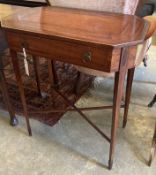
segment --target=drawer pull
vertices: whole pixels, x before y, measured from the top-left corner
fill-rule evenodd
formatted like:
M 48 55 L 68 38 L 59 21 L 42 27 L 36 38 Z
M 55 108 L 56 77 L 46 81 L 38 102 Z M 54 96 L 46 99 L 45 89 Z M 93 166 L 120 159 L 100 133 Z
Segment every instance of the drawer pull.
M 86 52 L 85 54 L 84 52 L 83 58 L 83 62 L 90 62 L 92 58 L 92 56 L 91 52 Z

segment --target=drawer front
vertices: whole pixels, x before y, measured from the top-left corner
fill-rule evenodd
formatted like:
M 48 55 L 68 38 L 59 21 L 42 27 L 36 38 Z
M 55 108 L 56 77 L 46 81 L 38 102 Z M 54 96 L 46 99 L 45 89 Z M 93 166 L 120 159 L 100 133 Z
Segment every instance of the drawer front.
M 51 39 L 40 37 L 33 36 L 26 34 L 19 34 L 11 32 L 7 32 L 8 43 L 9 43 L 10 48 L 14 49 L 18 51 L 22 51 L 22 47 L 24 47 L 29 54 L 32 54 L 40 56 L 65 62 L 90 68 L 104 71 L 109 72 L 118 70 L 119 64 L 120 52 L 119 48 L 118 50 L 113 50 L 113 48 L 109 47 L 101 47 L 82 45 L 83 44 L 68 42 L 63 40 L 55 39 Z

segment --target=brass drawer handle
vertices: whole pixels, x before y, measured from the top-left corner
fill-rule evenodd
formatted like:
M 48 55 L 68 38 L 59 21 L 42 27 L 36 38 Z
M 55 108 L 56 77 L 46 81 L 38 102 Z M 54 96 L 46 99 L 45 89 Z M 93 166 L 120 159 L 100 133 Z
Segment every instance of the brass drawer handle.
M 86 52 L 85 54 L 84 52 L 83 58 L 83 62 L 90 62 L 92 58 L 92 53 L 90 52 Z

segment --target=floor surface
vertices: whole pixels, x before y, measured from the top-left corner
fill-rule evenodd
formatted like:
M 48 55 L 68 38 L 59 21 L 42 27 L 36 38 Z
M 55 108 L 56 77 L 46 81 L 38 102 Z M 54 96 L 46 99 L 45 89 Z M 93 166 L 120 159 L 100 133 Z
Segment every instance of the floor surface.
M 154 128 L 154 124 L 156 120 L 156 104 L 152 109 L 148 109 L 147 105 L 156 92 L 156 46 L 152 46 L 150 53 L 150 58 L 147 69 L 140 65 L 135 74 L 135 80 L 133 85 L 133 89 L 127 127 L 125 129 L 121 128 L 123 111 L 121 110 L 120 120 L 118 132 L 114 163 L 113 169 L 110 172 L 106 167 L 108 160 L 108 153 L 109 147 L 108 143 L 75 112 L 67 112 L 55 127 L 50 127 L 35 120 L 31 119 L 31 124 L 33 133 L 32 137 L 27 136 L 25 121 L 22 117 L 18 117 L 19 121 L 19 125 L 15 128 L 11 127 L 8 123 L 9 118 L 7 113 L 3 111 L 0 112 L 0 175 L 81 175 L 156 175 L 156 157 L 150 169 L 146 164 L 149 156 L 149 152 Z M 113 88 L 112 90 L 113 79 L 109 79 L 97 78 L 92 86 L 82 98 L 78 101 L 77 106 L 87 106 L 111 103 Z M 111 110 L 106 110 L 104 111 L 95 111 L 87 113 L 89 117 L 95 123 L 109 135 L 110 134 L 111 116 Z

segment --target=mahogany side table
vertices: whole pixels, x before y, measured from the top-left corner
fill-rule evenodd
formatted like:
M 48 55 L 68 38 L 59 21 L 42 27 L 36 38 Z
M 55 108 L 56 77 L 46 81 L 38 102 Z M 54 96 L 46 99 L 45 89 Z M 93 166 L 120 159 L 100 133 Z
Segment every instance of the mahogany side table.
M 114 95 L 112 109 L 113 107 L 112 117 L 111 132 L 110 136 L 108 136 L 90 121 L 84 113 L 72 103 L 59 90 L 55 89 L 58 94 L 75 110 L 104 138 L 108 141 L 110 145 L 108 167 L 112 169 L 115 147 L 116 137 L 123 90 L 125 77 L 128 71 L 133 71 L 135 67 L 136 49 L 137 45 L 142 43 L 144 41 L 149 25 L 146 21 L 138 17 L 130 15 L 126 15 L 104 12 L 88 11 L 54 7 L 44 7 L 40 8 L 30 9 L 11 16 L 2 21 L 2 25 L 5 30 L 11 52 L 12 60 L 21 97 L 29 135 L 32 135 L 29 119 L 29 111 L 27 110 L 26 99 L 24 92 L 17 55 L 17 52 L 21 51 L 24 49 L 26 53 L 44 57 L 50 60 L 57 60 L 94 69 L 110 73 L 115 72 Z M 124 106 L 128 109 L 128 105 Z

